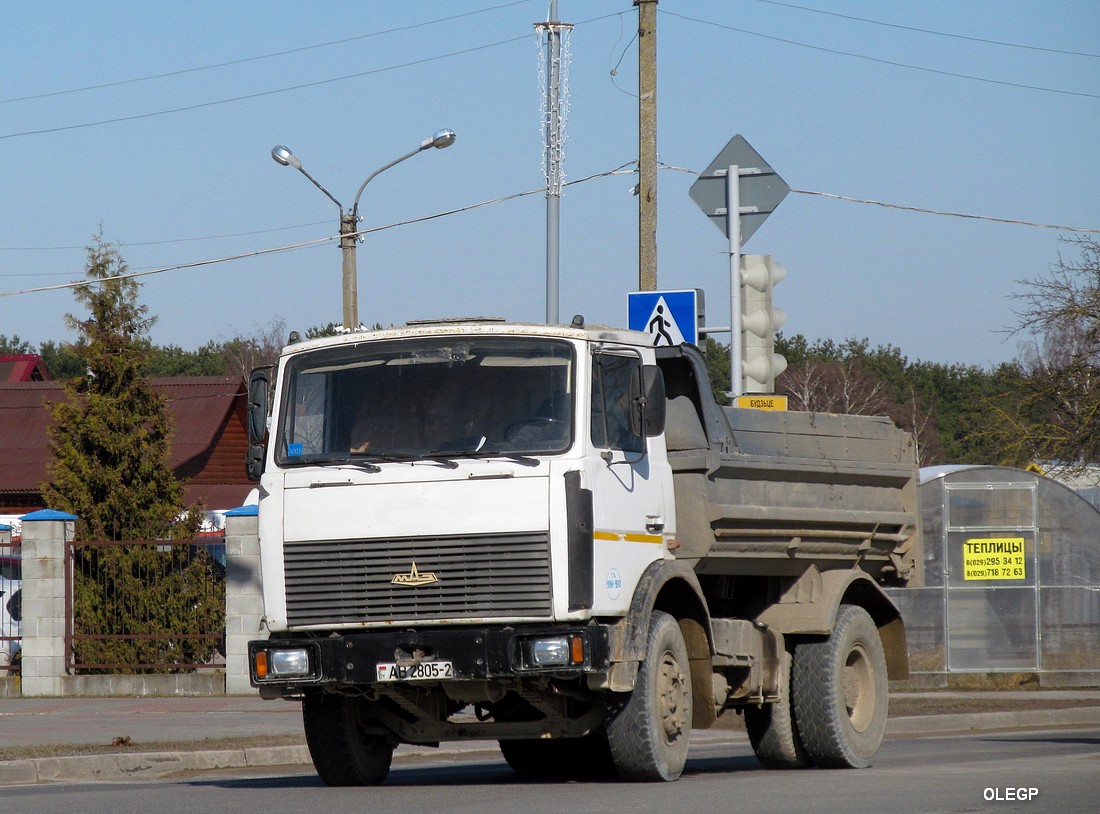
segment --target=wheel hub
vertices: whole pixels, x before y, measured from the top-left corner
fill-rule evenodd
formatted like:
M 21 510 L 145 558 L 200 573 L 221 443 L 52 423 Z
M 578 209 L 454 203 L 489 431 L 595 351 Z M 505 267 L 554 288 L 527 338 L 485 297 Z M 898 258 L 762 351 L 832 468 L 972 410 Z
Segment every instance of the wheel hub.
M 661 659 L 658 675 L 658 707 L 664 735 L 667 742 L 675 741 L 686 730 L 688 723 L 690 691 L 688 679 L 672 653 L 666 652 Z
M 849 654 L 845 664 L 842 678 L 844 702 L 852 727 L 858 731 L 864 731 L 870 723 L 874 712 L 874 672 L 871 660 L 862 646 L 855 646 Z

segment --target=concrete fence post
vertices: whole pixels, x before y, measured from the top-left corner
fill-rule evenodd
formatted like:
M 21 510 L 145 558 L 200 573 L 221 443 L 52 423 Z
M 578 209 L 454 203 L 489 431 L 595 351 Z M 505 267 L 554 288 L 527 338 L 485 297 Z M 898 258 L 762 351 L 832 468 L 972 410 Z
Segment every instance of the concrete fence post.
M 66 648 L 66 572 L 69 566 L 67 543 L 73 540 L 76 516 L 62 512 L 46 509 L 22 516 L 22 619 L 21 626 L 22 644 L 21 691 L 23 696 L 56 696 L 64 694 L 63 679 L 67 673 L 69 660 Z
M 263 637 L 261 622 L 264 612 L 261 580 L 257 506 L 249 505 L 227 512 L 225 524 L 226 570 L 226 642 L 225 691 L 227 695 L 253 694 L 257 691 L 250 685 L 246 644 L 251 640 Z

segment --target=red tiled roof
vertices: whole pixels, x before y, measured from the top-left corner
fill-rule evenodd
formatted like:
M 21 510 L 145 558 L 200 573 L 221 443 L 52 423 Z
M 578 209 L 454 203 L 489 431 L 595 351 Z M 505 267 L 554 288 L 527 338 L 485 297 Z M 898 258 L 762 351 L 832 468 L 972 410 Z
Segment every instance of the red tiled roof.
M 0 358 L 0 382 L 24 382 L 50 380 L 50 375 L 42 362 L 42 358 L 36 354 L 2 354 Z
M 53 423 L 45 402 L 65 399 L 65 391 L 58 382 L 35 382 L 13 383 L 0 382 L 0 493 L 37 494 L 52 456 L 48 443 L 47 428 Z M 245 393 L 244 382 L 240 379 L 218 377 L 183 377 L 152 380 L 153 387 L 166 399 L 175 421 L 175 432 L 170 460 L 173 471 L 187 466 L 190 474 L 214 453 L 215 442 L 226 428 Z M 239 476 L 232 470 L 220 477 L 197 477 L 186 488 L 188 504 L 201 496 L 209 508 L 223 509 L 240 506 L 253 485 L 245 479 L 242 452 Z
M 46 431 L 52 419 L 45 405 L 45 401 L 60 398 L 63 392 L 59 384 L 51 382 L 29 382 L 16 384 L 0 382 L 0 491 L 37 492 L 39 484 L 45 480 L 46 466 L 53 456 L 47 445 Z

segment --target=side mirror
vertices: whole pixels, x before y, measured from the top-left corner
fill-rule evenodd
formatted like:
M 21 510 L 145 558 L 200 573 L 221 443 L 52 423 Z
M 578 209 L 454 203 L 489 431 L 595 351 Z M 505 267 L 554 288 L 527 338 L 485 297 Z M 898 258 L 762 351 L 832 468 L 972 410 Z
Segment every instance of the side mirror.
M 258 481 L 262 475 L 266 453 L 265 439 L 267 435 L 267 417 L 268 419 L 271 385 L 270 368 L 258 368 L 251 373 L 248 385 L 247 406 L 248 447 L 245 464 L 246 472 L 251 480 Z
M 645 437 L 653 437 L 662 434 L 665 426 L 666 406 L 666 390 L 662 371 L 655 365 L 644 365 L 633 371 L 631 378 L 631 425 L 635 434 Z

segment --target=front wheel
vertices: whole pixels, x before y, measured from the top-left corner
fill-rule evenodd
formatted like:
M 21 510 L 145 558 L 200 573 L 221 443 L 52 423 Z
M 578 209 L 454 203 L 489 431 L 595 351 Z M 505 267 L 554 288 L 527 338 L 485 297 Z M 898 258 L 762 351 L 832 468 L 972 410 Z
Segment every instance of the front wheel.
M 686 763 L 692 716 L 692 689 L 687 648 L 676 618 L 664 612 L 654 611 L 651 616 L 645 657 L 640 666 L 634 690 L 610 710 L 606 729 L 613 762 L 620 776 L 625 780 L 668 781 L 679 778 Z
M 364 713 L 367 702 L 362 698 L 318 692 L 307 694 L 303 701 L 303 722 L 308 748 L 318 774 L 327 786 L 361 786 L 381 784 L 389 773 L 394 746 L 384 736 L 364 731 Z
M 800 642 L 795 649 L 791 679 L 792 704 L 798 735 L 813 764 L 821 768 L 862 768 L 870 766 L 883 740 L 887 721 L 888 683 L 885 654 L 876 624 L 862 607 L 844 604 L 838 612 L 833 632 L 827 639 Z

